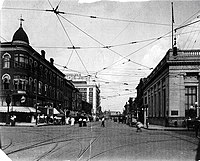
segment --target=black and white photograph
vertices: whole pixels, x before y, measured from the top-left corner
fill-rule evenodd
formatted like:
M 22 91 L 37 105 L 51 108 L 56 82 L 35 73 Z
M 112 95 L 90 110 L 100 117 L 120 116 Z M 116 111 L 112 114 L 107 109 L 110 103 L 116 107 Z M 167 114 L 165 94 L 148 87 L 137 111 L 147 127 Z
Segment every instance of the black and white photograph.
M 184 0 L 0 0 L 0 161 L 200 161 L 200 1 Z

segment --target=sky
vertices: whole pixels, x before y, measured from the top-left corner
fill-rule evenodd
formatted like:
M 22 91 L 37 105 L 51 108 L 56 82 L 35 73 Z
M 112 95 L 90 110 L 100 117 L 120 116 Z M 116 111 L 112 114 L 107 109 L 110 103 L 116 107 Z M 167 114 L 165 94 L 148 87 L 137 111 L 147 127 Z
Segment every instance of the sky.
M 111 1 L 91 0 L 6 0 L 0 1 L 1 9 L 1 17 L 0 22 L 1 26 L 0 37 L 2 42 L 11 41 L 14 33 L 19 27 L 19 20 L 21 15 L 24 20 L 23 27 L 29 38 L 30 45 L 37 51 L 45 50 L 47 59 L 54 58 L 55 66 L 65 74 L 75 72 L 87 77 L 91 82 L 96 83 L 100 86 L 101 105 L 103 110 L 122 111 L 130 96 L 136 98 L 136 88 L 141 78 L 147 77 L 161 60 L 172 45 L 171 30 L 172 32 L 172 8 L 171 1 L 156 1 L 144 0 L 140 1 L 128 0 L 115 0 Z M 197 19 L 200 6 L 200 1 L 183 1 L 173 0 L 174 22 L 174 29 Z M 196 40 L 199 36 L 198 24 L 177 30 L 176 35 L 178 48 L 187 48 L 199 45 Z M 45 10 L 52 10 L 58 6 L 59 15 Z M 72 49 L 73 45 L 77 49 Z

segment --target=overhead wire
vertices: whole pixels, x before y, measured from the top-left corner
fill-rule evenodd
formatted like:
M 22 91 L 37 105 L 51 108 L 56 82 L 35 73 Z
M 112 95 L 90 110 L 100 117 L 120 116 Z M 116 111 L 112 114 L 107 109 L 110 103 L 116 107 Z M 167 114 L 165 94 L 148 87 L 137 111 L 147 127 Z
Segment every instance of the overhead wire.
M 59 17 L 59 14 L 56 14 L 56 16 L 58 19 L 64 31 L 70 42 L 72 46 L 74 46 L 71 39 L 68 34 L 62 22 Z M 73 50 L 76 52 L 76 53 L 84 68 L 88 74 L 89 74 L 89 73 L 86 67 L 78 53 L 76 49 Z M 50 4 L 52 6 L 49 0 L 48 1 Z M 53 6 L 52 8 L 54 9 Z
M 91 15 L 87 15 L 74 13 L 66 12 L 62 12 L 62 14 L 77 16 L 90 18 L 93 19 L 100 19 L 105 20 L 118 21 L 122 22 L 137 23 L 144 24 L 155 25 L 166 26 L 170 26 L 170 24 L 159 23 L 151 22 L 142 21 L 130 20 L 123 19 L 111 18 L 102 17 Z M 30 11 L 28 10 L 37 11 L 48 11 L 50 10 L 39 9 L 35 9 L 31 8 L 33 9 L 29 8 L 30 9 L 24 8 L 18 8 L 8 7 L 4 7 L 1 9 L 5 9 L 20 10 L 26 10 Z M 52 4 L 49 3 L 52 8 L 53 8 Z M 47 1 L 50 2 L 49 0 Z
M 4 37 L 0 36 L 4 41 L 8 42 Z
M 148 68 L 150 68 L 144 65 L 131 60 L 125 57 L 117 52 L 113 50 L 108 47 L 107 48 L 104 44 L 97 40 L 86 32 L 84 31 L 76 25 L 63 16 L 61 14 L 60 16 L 67 21 L 72 25 L 82 32 L 95 41 L 107 49 L 120 56 L 123 58 L 128 60 L 135 64 Z

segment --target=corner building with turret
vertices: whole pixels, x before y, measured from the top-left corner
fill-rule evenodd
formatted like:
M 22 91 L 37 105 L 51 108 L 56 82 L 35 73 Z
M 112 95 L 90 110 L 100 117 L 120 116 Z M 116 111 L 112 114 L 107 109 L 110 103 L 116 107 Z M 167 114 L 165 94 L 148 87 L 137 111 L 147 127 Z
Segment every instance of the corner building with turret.
M 49 116 L 53 115 L 53 111 L 54 107 L 58 111 L 72 110 L 72 102 L 73 92 L 75 88 L 73 84 L 65 78 L 64 74 L 54 66 L 54 61 L 52 57 L 49 61 L 45 59 L 45 52 L 43 49 L 40 54 L 32 48 L 29 43 L 29 39 L 27 35 L 22 26 L 22 21 L 18 30 L 14 34 L 11 42 L 1 42 L 0 51 L 0 55 L 1 59 L 0 68 L 0 122 L 5 122 L 6 116 L 9 113 L 14 113 L 17 117 L 17 121 L 22 122 L 30 122 L 34 121 L 37 115 L 42 115 Z M 7 106 L 6 99 L 8 97 L 10 97 L 11 102 L 9 106 Z

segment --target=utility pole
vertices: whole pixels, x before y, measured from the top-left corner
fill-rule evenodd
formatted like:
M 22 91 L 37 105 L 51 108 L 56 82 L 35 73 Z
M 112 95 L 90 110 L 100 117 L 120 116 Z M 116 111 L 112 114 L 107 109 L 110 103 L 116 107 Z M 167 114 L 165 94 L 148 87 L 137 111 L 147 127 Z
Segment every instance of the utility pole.
M 38 123 L 38 119 L 37 118 L 38 114 L 37 107 L 38 109 L 37 105 L 38 95 L 37 97 L 38 87 L 37 83 L 38 85 L 38 79 L 36 82 L 36 105 L 35 103 L 36 111 L 36 126 Z
M 174 40 L 173 35 L 174 30 L 173 32 L 174 28 L 173 29 L 174 17 L 173 6 L 173 2 L 171 2 L 172 10 L 172 49 L 173 51 L 174 42 L 173 38 Z

